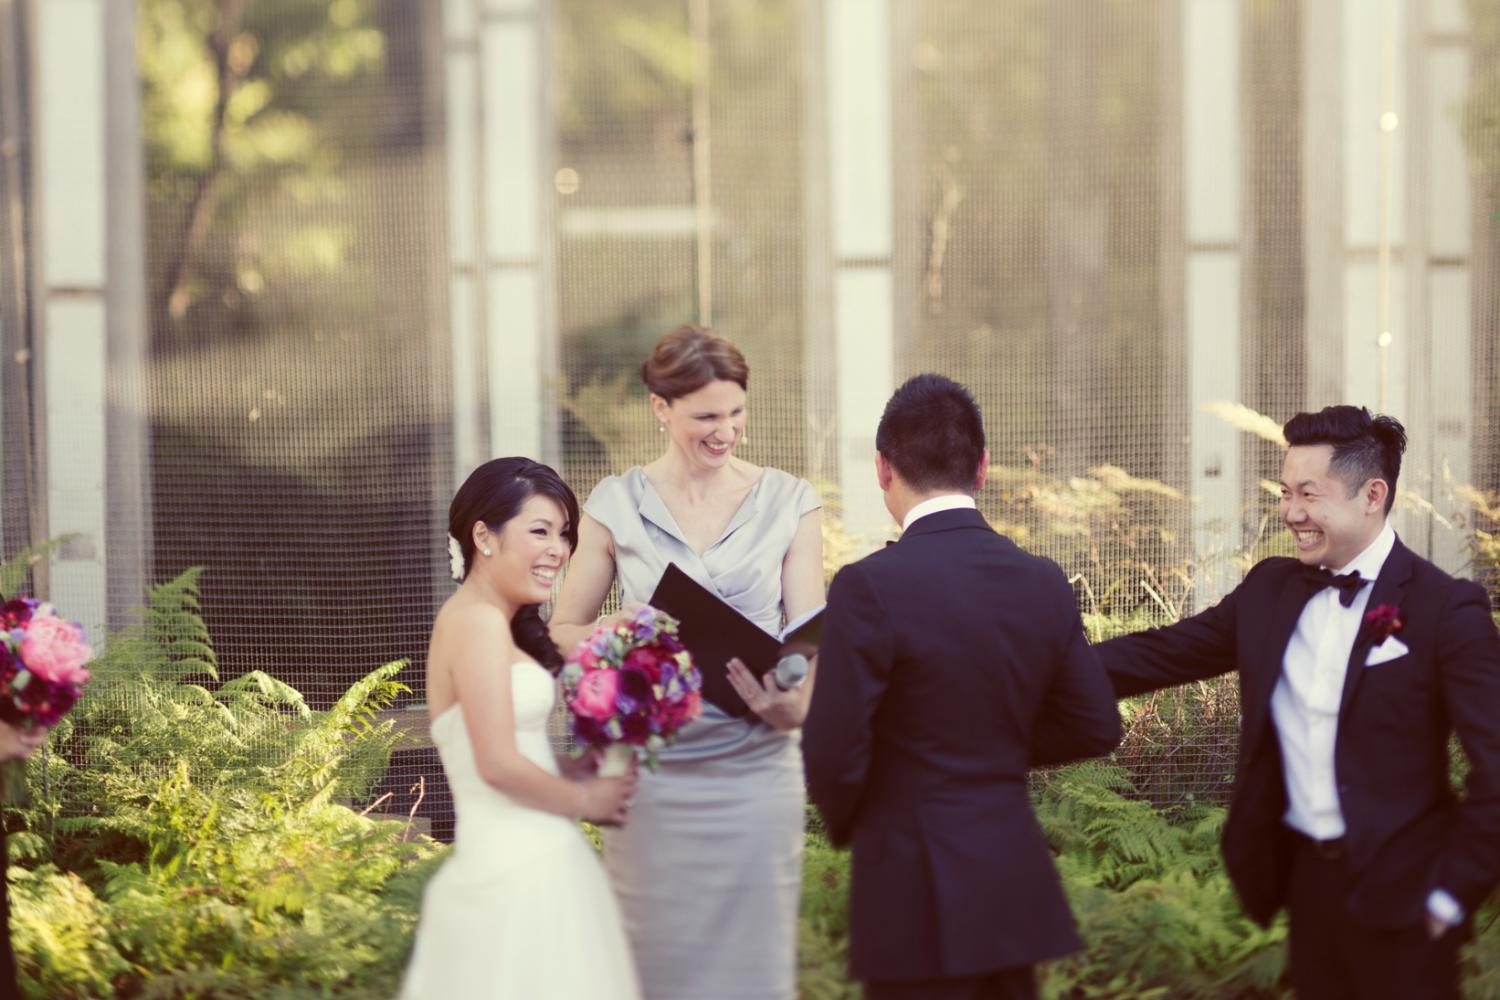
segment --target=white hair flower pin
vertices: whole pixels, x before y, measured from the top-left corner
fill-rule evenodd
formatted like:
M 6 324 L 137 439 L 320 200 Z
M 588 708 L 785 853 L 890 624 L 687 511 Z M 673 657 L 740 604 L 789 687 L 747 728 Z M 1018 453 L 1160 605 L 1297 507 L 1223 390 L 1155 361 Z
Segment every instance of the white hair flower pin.
M 465 575 L 464 559 L 461 546 L 457 539 L 450 534 L 448 538 L 448 550 L 450 558 L 450 570 L 452 577 L 455 581 L 462 582 Z

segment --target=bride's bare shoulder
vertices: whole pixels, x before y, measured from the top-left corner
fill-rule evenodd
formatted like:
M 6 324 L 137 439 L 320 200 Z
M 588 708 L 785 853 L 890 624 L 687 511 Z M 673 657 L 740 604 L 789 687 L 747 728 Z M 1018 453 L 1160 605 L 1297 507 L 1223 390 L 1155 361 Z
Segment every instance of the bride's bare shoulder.
M 441 608 L 434 623 L 430 654 L 435 655 L 447 650 L 463 650 L 476 645 L 482 645 L 496 652 L 507 653 L 512 643 L 510 624 L 502 610 L 489 603 L 472 597 L 461 591 L 448 599 Z

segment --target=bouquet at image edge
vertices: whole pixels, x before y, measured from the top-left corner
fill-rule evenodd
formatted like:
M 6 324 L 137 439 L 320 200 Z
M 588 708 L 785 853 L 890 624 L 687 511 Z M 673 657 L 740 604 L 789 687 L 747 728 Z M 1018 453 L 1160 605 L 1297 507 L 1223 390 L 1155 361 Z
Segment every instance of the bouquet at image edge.
M 701 714 L 701 674 L 677 636 L 677 621 L 670 616 L 646 606 L 616 626 L 599 628 L 568 656 L 560 677 L 572 735 L 580 745 L 604 751 L 601 775 L 624 773 L 632 756 L 640 752 L 649 768 L 656 769 L 658 750 L 672 742 L 681 727 Z
M 73 706 L 91 675 L 83 667 L 95 655 L 86 641 L 82 625 L 61 619 L 51 605 L 25 596 L 6 600 L 0 607 L 0 720 L 22 729 L 35 725 L 53 727 Z

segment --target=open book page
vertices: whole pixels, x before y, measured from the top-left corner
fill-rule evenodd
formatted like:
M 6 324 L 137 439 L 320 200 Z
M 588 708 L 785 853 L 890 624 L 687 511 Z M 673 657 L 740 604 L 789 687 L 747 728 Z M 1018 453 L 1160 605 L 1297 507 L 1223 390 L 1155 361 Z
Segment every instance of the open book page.
M 784 644 L 795 642 L 815 647 L 818 645 L 821 627 L 821 617 L 826 608 L 826 603 L 801 615 L 786 624 L 778 638 Z

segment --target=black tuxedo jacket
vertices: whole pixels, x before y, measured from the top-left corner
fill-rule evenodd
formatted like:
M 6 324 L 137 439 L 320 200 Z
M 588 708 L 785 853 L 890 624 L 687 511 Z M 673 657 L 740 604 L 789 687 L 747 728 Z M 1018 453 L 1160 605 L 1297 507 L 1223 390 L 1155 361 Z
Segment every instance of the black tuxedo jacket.
M 1421 921 L 1430 889 L 1441 887 L 1453 894 L 1471 915 L 1500 879 L 1500 644 L 1485 590 L 1470 581 L 1453 579 L 1397 541 L 1373 587 L 1365 613 L 1381 605 L 1397 605 L 1405 625 L 1397 635 L 1410 653 L 1375 666 L 1364 666 L 1374 638 L 1363 628 L 1350 656 L 1338 722 L 1334 763 L 1350 863 L 1358 874 L 1346 903 L 1350 917 L 1378 927 L 1409 926 Z M 1123 696 L 1239 671 L 1241 729 L 1236 780 L 1222 842 L 1226 867 L 1249 916 L 1268 923 L 1286 900 L 1292 841 L 1282 820 L 1288 804 L 1282 759 L 1270 705 L 1288 643 L 1312 590 L 1294 558 L 1271 558 L 1260 562 L 1222 603 L 1172 626 L 1111 640 L 1097 648 L 1118 693 Z M 1470 764 L 1465 797 L 1457 800 L 1449 778 L 1449 738 L 1456 729 Z
M 1080 947 L 1072 918 L 1027 794 L 1028 766 L 1108 753 L 1119 740 L 1119 719 L 1110 686 L 1084 634 L 1071 587 L 1055 564 L 1026 553 L 992 530 L 977 511 L 938 512 L 917 520 L 899 542 L 841 570 L 831 585 L 813 698 L 803 736 L 808 786 L 835 845 L 853 845 L 850 927 L 850 972 L 864 981 L 963 977 L 1058 956 Z

